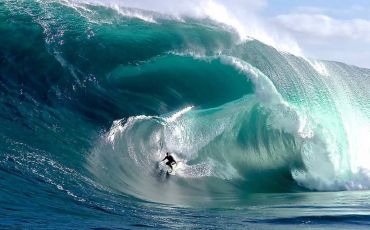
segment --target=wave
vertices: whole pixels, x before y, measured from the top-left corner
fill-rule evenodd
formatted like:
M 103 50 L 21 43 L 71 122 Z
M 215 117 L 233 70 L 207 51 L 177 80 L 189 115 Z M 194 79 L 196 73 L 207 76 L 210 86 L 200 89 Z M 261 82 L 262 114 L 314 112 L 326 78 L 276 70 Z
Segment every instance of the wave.
M 0 86 L 3 93 L 1 118 L 4 154 L 1 168 L 13 169 L 9 159 L 20 159 L 18 169 L 35 178 L 47 175 L 51 184 L 59 186 L 80 200 L 87 194 L 76 192 L 86 185 L 94 190 L 108 190 L 116 193 L 156 202 L 183 204 L 195 204 L 201 201 L 243 200 L 249 193 L 256 193 L 346 190 L 368 189 L 370 185 L 368 159 L 370 148 L 367 137 L 370 133 L 369 82 L 370 70 L 328 61 L 310 60 L 279 51 L 256 40 L 240 41 L 238 34 L 231 28 L 207 19 L 177 18 L 136 9 L 61 1 L 7 1 L 0 3 L 0 33 L 6 35 L 0 38 Z M 171 152 L 181 163 L 176 175 L 166 179 L 158 163 L 167 151 Z M 54 164 L 44 162 L 58 162 L 60 176 L 45 174 Z M 25 164 L 32 152 L 36 153 L 36 166 Z M 67 168 L 73 170 L 73 178 L 62 172 Z M 84 184 L 80 186 L 65 186 L 73 183 Z M 13 146 L 6 143 L 22 143 Z
M 309 189 L 321 190 L 352 189 L 358 183 L 366 183 L 363 177 L 355 183 L 356 175 L 348 181 L 345 175 L 339 175 L 341 169 L 347 174 L 350 169 L 342 162 L 341 168 L 336 168 L 335 162 L 330 154 L 339 154 L 335 157 L 344 157 L 331 142 L 332 138 L 323 127 L 310 121 L 310 117 L 300 112 L 298 108 L 285 101 L 268 77 L 248 63 L 234 57 L 223 56 L 217 57 L 222 65 L 231 66 L 239 70 L 254 87 L 253 92 L 233 101 L 211 109 L 187 108 L 178 112 L 176 118 L 137 116 L 124 120 L 115 121 L 105 141 L 94 152 L 91 160 L 93 167 L 89 170 L 99 178 L 117 189 L 144 199 L 171 202 L 188 199 L 194 201 L 194 194 L 186 189 L 188 185 L 180 181 L 169 189 L 166 184 L 156 184 L 160 173 L 155 172 L 156 164 L 167 151 L 175 153 L 175 157 L 183 163 L 177 176 L 181 178 L 201 178 L 203 183 L 197 182 L 197 192 L 202 191 L 209 198 L 216 194 L 214 198 L 226 191 L 242 189 L 239 194 L 247 192 L 297 191 L 294 181 Z M 132 181 L 124 181 L 126 186 L 115 183 L 118 179 L 114 175 L 126 174 L 127 170 L 134 173 L 134 178 L 147 178 L 143 184 Z M 175 191 L 184 197 L 171 197 L 166 200 L 151 195 L 163 194 L 161 190 Z M 103 168 L 117 168 L 117 171 L 102 172 L 97 165 L 104 164 Z M 208 180 L 220 186 L 209 187 Z M 138 191 L 144 191 L 150 194 L 143 194 Z M 129 174 L 126 178 L 133 176 Z

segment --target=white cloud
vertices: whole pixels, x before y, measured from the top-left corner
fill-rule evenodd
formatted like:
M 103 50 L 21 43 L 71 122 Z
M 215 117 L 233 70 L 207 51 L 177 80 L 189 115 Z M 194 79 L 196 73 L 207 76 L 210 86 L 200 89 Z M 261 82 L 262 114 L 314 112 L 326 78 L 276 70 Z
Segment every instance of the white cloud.
M 302 33 L 310 37 L 327 38 L 338 38 L 353 39 L 365 41 L 370 42 L 370 21 L 362 19 L 340 20 L 334 19 L 328 16 L 320 14 L 288 14 L 284 15 L 279 15 L 274 19 L 275 23 L 282 27 L 286 30 L 297 33 Z
M 361 5 L 355 4 L 354 5 L 344 8 L 332 8 L 334 7 L 327 8 L 323 7 L 305 6 L 296 7 L 291 10 L 291 12 L 297 13 L 308 14 L 323 14 L 331 16 L 351 16 L 359 14 L 368 14 L 370 11 L 367 7 Z
M 291 14 L 280 15 L 271 19 L 272 22 L 278 30 L 283 30 L 290 34 L 299 44 L 303 49 L 306 56 L 314 58 L 339 61 L 360 66 L 370 68 L 370 20 L 360 19 L 355 19 L 341 20 L 322 14 L 296 13 Z

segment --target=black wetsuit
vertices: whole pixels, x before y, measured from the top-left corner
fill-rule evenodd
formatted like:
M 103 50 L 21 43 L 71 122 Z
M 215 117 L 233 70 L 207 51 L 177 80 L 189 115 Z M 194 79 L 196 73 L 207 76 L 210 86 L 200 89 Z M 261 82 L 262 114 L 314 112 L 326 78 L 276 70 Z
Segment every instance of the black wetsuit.
M 166 166 L 167 164 L 172 170 L 172 163 L 176 163 L 176 162 L 172 156 L 170 155 L 166 156 L 163 160 L 167 160 L 165 159 L 169 160 L 166 162 Z

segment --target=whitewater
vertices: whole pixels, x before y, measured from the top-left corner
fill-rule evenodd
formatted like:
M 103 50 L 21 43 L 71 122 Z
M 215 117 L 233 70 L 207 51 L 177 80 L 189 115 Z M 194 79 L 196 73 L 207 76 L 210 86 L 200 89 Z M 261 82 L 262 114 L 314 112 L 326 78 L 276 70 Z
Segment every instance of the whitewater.
M 101 1 L 33 0 L 4 0 L 0 5 L 0 229 L 131 229 L 135 228 L 286 229 L 307 228 L 366 229 L 370 223 L 369 194 L 370 184 L 370 70 L 332 61 L 315 60 L 287 52 L 275 42 L 242 29 L 238 22 L 226 15 L 219 20 L 204 9 L 197 15 L 182 12 L 174 14 L 158 10 L 150 11 Z M 160 160 L 170 151 L 179 163 L 175 177 L 166 175 Z

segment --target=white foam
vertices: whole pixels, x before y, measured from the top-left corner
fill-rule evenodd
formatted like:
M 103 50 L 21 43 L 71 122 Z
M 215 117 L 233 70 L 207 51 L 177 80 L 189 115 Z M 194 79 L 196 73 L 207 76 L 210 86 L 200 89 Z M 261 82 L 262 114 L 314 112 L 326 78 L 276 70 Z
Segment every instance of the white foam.
M 324 63 L 320 61 L 316 60 L 314 60 L 310 61 L 306 59 L 311 66 L 320 74 L 323 76 L 329 77 L 329 73 Z
M 190 111 L 194 106 L 189 106 L 181 110 L 166 118 L 165 119 L 166 121 L 170 123 L 170 122 L 174 122 L 175 121 L 186 113 Z
M 135 9 L 131 9 L 123 8 L 116 4 L 115 4 L 110 7 L 114 9 L 118 12 L 118 13 L 126 17 L 139 19 L 150 23 L 157 23 L 153 16 L 148 13 L 143 13 L 142 11 Z
M 127 129 L 133 125 L 138 121 L 143 120 L 147 120 L 153 118 L 153 116 L 152 116 L 139 115 L 139 116 L 128 117 L 127 122 L 125 119 L 121 119 L 113 121 L 112 127 L 110 129 L 109 133 L 108 133 L 106 138 L 109 142 L 114 143 L 114 141 L 117 135 L 122 133 Z

